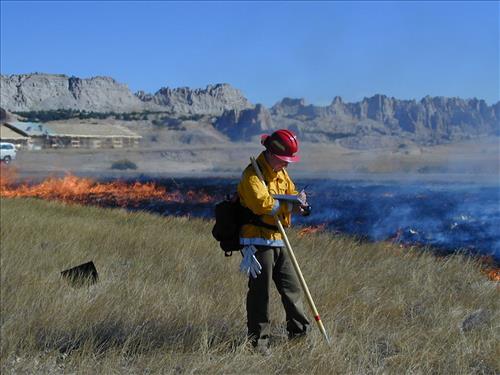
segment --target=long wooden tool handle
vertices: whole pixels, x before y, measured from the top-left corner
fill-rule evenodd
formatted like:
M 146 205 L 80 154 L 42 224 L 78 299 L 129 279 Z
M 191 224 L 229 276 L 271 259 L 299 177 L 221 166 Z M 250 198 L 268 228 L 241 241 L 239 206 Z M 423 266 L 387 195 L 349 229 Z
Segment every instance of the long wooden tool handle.
M 277 215 L 274 216 L 274 217 L 280 232 L 282 234 L 285 244 L 287 250 L 293 266 L 298 277 L 302 288 L 306 296 L 307 301 L 312 312 L 315 320 L 320 331 L 329 345 L 331 344 L 330 339 L 326 331 L 316 307 L 309 290 L 293 251 L 283 226 Z M 250 159 L 253 166 L 255 170 L 257 175 L 267 189 L 264 178 L 256 161 L 252 156 Z

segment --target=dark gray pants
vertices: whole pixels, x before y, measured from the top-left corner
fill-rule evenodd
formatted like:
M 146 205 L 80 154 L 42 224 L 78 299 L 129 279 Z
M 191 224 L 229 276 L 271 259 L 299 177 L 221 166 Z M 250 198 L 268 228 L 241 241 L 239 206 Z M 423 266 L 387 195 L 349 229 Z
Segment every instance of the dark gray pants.
M 271 280 L 273 280 L 281 297 L 282 302 L 286 313 L 287 330 L 290 338 L 306 334 L 310 327 L 310 324 L 303 311 L 301 299 L 301 291 L 299 281 L 294 270 L 285 248 L 274 247 L 256 246 L 258 250 L 255 255 L 262 267 L 261 274 L 256 278 L 249 277 L 247 300 L 247 318 L 248 336 L 254 345 L 267 343 L 270 331 L 269 322 L 269 300 Z

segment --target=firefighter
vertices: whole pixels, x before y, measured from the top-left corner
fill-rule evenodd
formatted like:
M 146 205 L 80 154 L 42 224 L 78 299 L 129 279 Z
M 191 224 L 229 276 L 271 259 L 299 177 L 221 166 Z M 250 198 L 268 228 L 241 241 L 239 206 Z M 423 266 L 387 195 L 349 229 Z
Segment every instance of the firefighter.
M 284 227 L 290 227 L 292 212 L 304 214 L 307 209 L 306 195 L 304 191 L 299 193 L 286 170 L 287 164 L 299 161 L 297 136 L 292 132 L 282 128 L 269 135 L 262 135 L 261 142 L 265 149 L 257 158 L 257 162 L 266 182 L 267 188 L 263 185 L 251 164 L 244 170 L 238 186 L 238 192 L 241 204 L 260 217 L 261 221 L 268 224 L 266 227 L 252 224 L 243 225 L 240 232 L 240 244 L 245 246 L 242 251 L 243 257 L 239 270 L 249 274 L 248 289 L 246 304 L 248 337 L 253 346 L 264 355 L 270 354 L 269 345 L 270 328 L 269 323 L 269 301 L 271 282 L 273 280 L 280 295 L 286 314 L 286 325 L 289 339 L 304 336 L 310 328 L 310 324 L 304 313 L 301 298 L 301 291 L 299 282 L 285 248 L 284 241 L 277 227 L 273 216 L 277 214 Z M 299 203 L 292 203 L 272 198 L 274 194 L 297 195 Z

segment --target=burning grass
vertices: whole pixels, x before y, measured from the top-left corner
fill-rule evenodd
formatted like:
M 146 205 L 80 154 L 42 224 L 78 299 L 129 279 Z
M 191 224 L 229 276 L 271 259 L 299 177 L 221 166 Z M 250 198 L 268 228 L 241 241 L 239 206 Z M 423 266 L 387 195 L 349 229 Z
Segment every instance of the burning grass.
M 298 236 L 301 237 L 307 236 L 315 233 L 322 232 L 325 230 L 326 226 L 326 224 L 320 224 L 318 225 L 310 226 L 302 228 L 298 233 Z
M 193 203 L 207 203 L 212 201 L 211 197 L 203 193 L 189 191 L 184 194 L 178 191 L 168 192 L 164 187 L 158 186 L 154 183 L 144 183 L 138 182 L 128 183 L 120 181 L 105 183 L 100 183 L 88 178 L 83 178 L 71 175 L 61 178 L 48 178 L 37 184 L 18 183 L 14 173 L 3 169 L 0 179 L 0 197 L 11 198 L 26 197 L 39 198 L 47 200 L 58 200 L 69 203 L 90 204 L 102 206 L 136 207 L 146 202 L 152 202 L 180 203 L 188 200 Z
M 440 259 L 389 243 L 363 243 L 325 232 L 300 237 L 298 231 L 290 230 L 290 239 L 333 344 L 328 348 L 316 330 L 302 342 L 288 343 L 282 339 L 284 314 L 277 293 L 273 293 L 271 307 L 273 335 L 272 357 L 264 358 L 252 353 L 245 342 L 245 278 L 237 272 L 240 257 L 225 258 L 209 234 L 213 222 L 199 219 L 164 217 L 115 209 L 88 207 L 29 199 L 3 199 L 1 203 L 1 367 L 2 373 L 207 373 L 339 373 L 343 374 L 386 373 L 447 374 L 498 373 L 500 304 L 498 284 L 487 280 L 479 271 L 480 263 L 458 255 Z M 86 287 L 74 288 L 60 277 L 60 271 L 93 259 L 99 273 L 99 282 Z

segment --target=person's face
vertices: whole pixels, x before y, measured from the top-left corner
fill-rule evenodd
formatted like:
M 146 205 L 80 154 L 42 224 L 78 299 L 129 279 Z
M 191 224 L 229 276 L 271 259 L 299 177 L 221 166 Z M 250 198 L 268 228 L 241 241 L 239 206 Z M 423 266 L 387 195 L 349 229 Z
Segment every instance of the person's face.
M 278 158 L 272 154 L 271 153 L 267 153 L 267 159 L 272 169 L 276 172 L 280 171 L 288 166 L 289 163 Z

